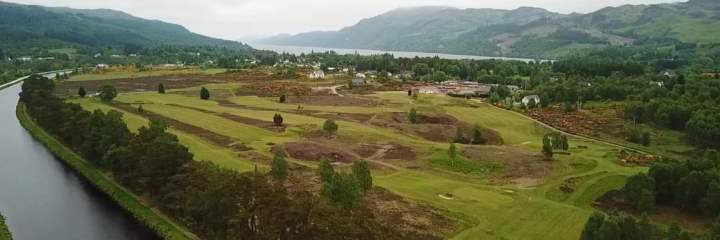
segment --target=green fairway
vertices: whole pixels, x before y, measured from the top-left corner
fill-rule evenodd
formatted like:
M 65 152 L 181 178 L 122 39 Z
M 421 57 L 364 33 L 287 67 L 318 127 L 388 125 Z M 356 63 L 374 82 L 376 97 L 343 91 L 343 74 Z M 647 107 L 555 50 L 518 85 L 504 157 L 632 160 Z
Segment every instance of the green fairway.
M 356 143 L 401 143 L 428 154 L 420 156 L 417 163 L 424 167 L 417 169 L 400 167 L 389 163 L 383 163 L 392 167 L 375 173 L 375 184 L 401 196 L 447 210 L 450 216 L 458 219 L 465 227 L 458 229 L 453 239 L 577 239 L 588 217 L 592 212 L 591 202 L 609 190 L 620 188 L 629 175 L 645 170 L 645 168 L 627 168 L 617 164 L 616 157 L 620 150 L 616 147 L 591 140 L 571 138 L 569 155 L 556 155 L 557 169 L 550 173 L 545 181 L 536 186 L 520 187 L 491 184 L 486 181 L 486 174 L 497 166 L 460 159 L 459 165 L 449 167 L 446 153 L 447 143 L 434 142 L 394 129 L 356 122 L 338 121 L 340 138 Z M 121 93 L 114 101 L 136 106 L 142 104 L 145 111 L 188 124 L 227 137 L 252 148 L 257 154 L 269 156 L 271 145 L 301 140 L 309 131 L 320 130 L 325 118 L 293 112 L 297 106 L 293 104 L 281 104 L 272 99 L 256 97 L 226 97 L 238 106 L 228 105 L 181 94 L 160 94 L 148 92 Z M 462 121 L 497 131 L 508 145 L 539 152 L 543 135 L 550 130 L 516 113 L 472 101 L 436 95 L 423 95 L 417 100 L 410 99 L 404 92 L 380 92 L 365 97 L 386 103 L 382 107 L 304 105 L 305 109 L 319 112 L 376 114 L 386 112 L 405 112 L 414 107 L 423 112 L 446 113 Z M 251 160 L 241 158 L 229 148 L 209 143 L 202 138 L 178 129 L 171 129 L 197 158 L 214 162 L 222 167 L 243 171 L 250 171 L 256 163 Z M 223 114 L 268 122 L 280 110 L 288 130 L 281 133 L 270 131 L 256 125 L 232 120 Z M 136 114 L 124 112 L 126 121 L 133 128 L 146 125 L 147 120 Z M 110 109 L 114 107 L 91 100 L 75 100 L 87 109 Z M 569 179 L 578 179 L 573 193 L 562 193 L 558 188 Z M 316 163 L 290 159 L 296 163 L 314 168 Z M 445 193 L 453 194 L 452 200 L 439 197 Z M 215 85 L 220 89 L 231 88 L 235 85 Z

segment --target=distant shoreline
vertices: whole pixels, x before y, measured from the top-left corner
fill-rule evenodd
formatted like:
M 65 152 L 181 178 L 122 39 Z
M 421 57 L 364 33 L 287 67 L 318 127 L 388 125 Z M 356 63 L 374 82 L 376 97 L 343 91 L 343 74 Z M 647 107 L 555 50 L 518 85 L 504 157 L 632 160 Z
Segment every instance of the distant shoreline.
M 368 55 L 391 54 L 398 58 L 431 57 L 438 57 L 443 59 L 462 60 L 460 59 L 473 60 L 490 60 L 492 59 L 508 61 L 521 61 L 526 62 L 537 61 L 535 59 L 525 58 L 501 57 L 480 56 L 470 55 L 463 55 L 440 53 L 413 52 L 361 49 L 332 48 L 300 46 L 263 44 L 259 43 L 247 43 L 253 48 L 261 50 L 268 50 L 283 53 L 299 54 L 303 53 L 308 54 L 312 52 L 322 52 L 333 51 L 339 54 L 353 54 Z M 541 59 L 536 59 L 541 61 L 544 62 L 553 60 Z

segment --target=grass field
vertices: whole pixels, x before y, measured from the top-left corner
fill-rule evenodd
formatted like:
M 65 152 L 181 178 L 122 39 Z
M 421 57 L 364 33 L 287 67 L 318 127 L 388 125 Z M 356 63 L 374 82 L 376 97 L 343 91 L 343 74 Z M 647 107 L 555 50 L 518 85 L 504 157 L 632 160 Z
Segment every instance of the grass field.
M 387 168 L 374 174 L 375 184 L 403 197 L 447 210 L 450 216 L 459 220 L 464 227 L 448 238 L 455 239 L 578 239 L 587 218 L 592 212 L 592 201 L 608 191 L 623 186 L 626 177 L 647 169 L 623 167 L 617 164 L 618 147 L 590 140 L 571 138 L 569 155 L 556 155 L 553 169 L 541 183 L 528 186 L 490 183 L 488 177 L 497 163 L 481 164 L 464 159 L 460 171 L 447 166 L 446 143 L 430 141 L 417 135 L 392 128 L 368 124 L 363 122 L 338 120 L 339 128 L 336 143 L 326 143 L 348 149 L 360 144 L 384 144 L 399 143 L 418 152 L 418 159 L 405 162 L 376 159 L 372 160 Z M 293 104 L 281 104 L 272 99 L 249 96 L 230 96 L 223 99 L 204 100 L 180 94 L 182 89 L 176 93 L 163 94 L 140 92 L 122 93 L 116 98 L 116 102 L 135 106 L 141 104 L 146 111 L 224 136 L 250 147 L 256 154 L 269 156 L 271 146 L 288 142 L 308 140 L 308 134 L 320 129 L 325 118 L 293 111 L 298 107 Z M 388 112 L 406 112 L 412 107 L 421 112 L 448 114 L 462 121 L 498 131 L 507 145 L 539 153 L 542 136 L 550 130 L 515 113 L 476 102 L 442 96 L 421 95 L 417 101 L 409 98 L 405 92 L 382 92 L 363 97 L 387 103 L 377 107 L 304 105 L 306 110 L 330 113 L 374 114 Z M 189 147 L 198 160 L 212 161 L 223 167 L 247 172 L 257 163 L 241 157 L 232 149 L 209 143 L 199 136 L 172 127 L 171 132 L 179 136 L 181 142 Z M 285 132 L 273 132 L 252 124 L 229 120 L 225 115 L 237 116 L 257 121 L 270 121 L 276 112 L 281 113 L 288 127 Z M 88 110 L 99 109 L 106 111 L 114 107 L 89 99 L 72 99 Z M 133 129 L 146 125 L 148 120 L 135 113 L 125 112 L 125 120 Z M 570 179 L 579 179 L 572 193 L 558 193 L 559 186 Z M 314 168 L 316 162 L 291 159 L 296 163 Z M 213 85 L 213 88 L 232 90 L 236 85 Z M 236 106 L 221 104 L 215 100 L 232 101 Z M 443 193 L 452 193 L 453 199 L 440 198 Z
M 71 76 L 67 81 L 86 81 L 101 80 L 124 79 L 129 79 L 147 77 L 171 75 L 201 74 L 208 75 L 216 74 L 225 72 L 227 69 L 204 69 L 190 68 L 188 69 L 163 69 L 159 70 L 137 71 L 124 70 L 120 71 L 112 71 L 96 73 L 91 73 Z

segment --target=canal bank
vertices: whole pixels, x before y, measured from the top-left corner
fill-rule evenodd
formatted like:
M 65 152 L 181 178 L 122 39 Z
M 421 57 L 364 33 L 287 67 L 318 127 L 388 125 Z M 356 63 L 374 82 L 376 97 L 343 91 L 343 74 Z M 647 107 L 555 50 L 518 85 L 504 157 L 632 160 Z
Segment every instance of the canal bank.
M 3 140 L 0 149 L 0 211 L 6 219 L 5 223 L 15 240 L 36 239 L 75 240 L 92 239 L 115 240 L 153 240 L 160 239 L 157 232 L 162 231 L 162 235 L 169 239 L 193 239 L 195 236 L 176 225 L 159 213 L 145 206 L 134 196 L 128 192 L 117 191 L 109 192 L 100 190 L 97 183 L 91 181 L 65 159 L 60 159 L 53 154 L 40 137 L 36 140 L 32 135 L 41 136 L 44 131 L 38 127 L 33 128 L 34 123 L 26 116 L 18 115 L 18 94 L 21 90 L 20 85 L 5 85 L 0 88 L 0 116 L 0 126 L 4 126 L 0 136 Z M 99 176 L 105 177 L 105 184 L 115 184 L 119 190 L 125 190 L 96 169 L 90 168 Z M 20 118 L 29 129 L 33 129 L 32 134 L 21 125 Z M 55 139 L 45 133 L 45 142 Z M 166 224 L 149 224 L 150 221 L 166 222 Z M 135 205 L 118 205 L 134 201 Z M 4 231 L 0 230 L 0 239 L 5 240 L 1 237 Z

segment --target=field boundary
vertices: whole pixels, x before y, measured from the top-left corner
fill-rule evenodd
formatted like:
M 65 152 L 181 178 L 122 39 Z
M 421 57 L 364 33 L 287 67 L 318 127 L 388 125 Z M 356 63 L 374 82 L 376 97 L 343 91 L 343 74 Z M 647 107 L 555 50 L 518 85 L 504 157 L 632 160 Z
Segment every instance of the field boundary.
M 76 153 L 64 145 L 36 124 L 28 114 L 23 103 L 19 102 L 17 106 L 16 111 L 18 119 L 21 124 L 35 139 L 41 143 L 51 152 L 71 167 L 85 179 L 112 199 L 136 219 L 141 222 L 164 239 L 177 240 L 194 240 L 199 238 L 184 227 L 174 222 L 158 210 L 144 204 L 139 197 L 123 187 L 118 183 L 107 176 Z

